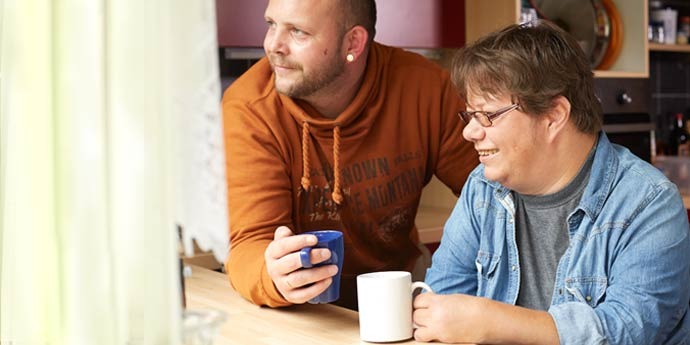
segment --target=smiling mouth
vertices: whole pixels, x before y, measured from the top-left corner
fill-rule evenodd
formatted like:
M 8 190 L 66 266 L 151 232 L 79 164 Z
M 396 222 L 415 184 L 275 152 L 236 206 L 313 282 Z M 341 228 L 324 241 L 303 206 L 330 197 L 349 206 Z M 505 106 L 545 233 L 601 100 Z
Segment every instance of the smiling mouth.
M 478 150 L 478 153 L 480 157 L 486 157 L 495 154 L 500 150 L 497 149 L 494 149 L 490 150 Z

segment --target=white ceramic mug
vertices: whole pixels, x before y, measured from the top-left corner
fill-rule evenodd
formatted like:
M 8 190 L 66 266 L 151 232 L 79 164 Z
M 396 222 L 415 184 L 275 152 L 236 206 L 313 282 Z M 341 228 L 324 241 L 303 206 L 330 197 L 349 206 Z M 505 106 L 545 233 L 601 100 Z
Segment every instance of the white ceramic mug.
M 413 293 L 418 287 L 433 292 L 428 285 L 422 282 L 411 282 L 411 272 L 401 271 L 383 271 L 357 275 L 357 286 L 360 333 L 361 340 L 369 342 L 389 342 L 410 339 L 413 335 L 412 306 L 412 299 Z

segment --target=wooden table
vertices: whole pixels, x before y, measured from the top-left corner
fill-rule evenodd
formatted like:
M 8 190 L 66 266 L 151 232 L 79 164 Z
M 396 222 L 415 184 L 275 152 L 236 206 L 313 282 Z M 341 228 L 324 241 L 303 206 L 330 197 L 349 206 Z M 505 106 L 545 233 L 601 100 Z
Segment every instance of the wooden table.
M 258 345 L 293 344 L 306 345 L 370 344 L 359 339 L 359 329 L 357 312 L 330 304 L 318 305 L 307 304 L 275 309 L 257 306 L 243 299 L 230 285 L 227 277 L 223 274 L 197 266 L 191 266 L 192 274 L 185 281 L 187 309 L 218 309 L 227 313 L 227 319 L 222 325 L 214 345 L 236 344 L 247 345 Z M 393 344 L 421 344 L 411 340 L 403 342 L 397 342 Z

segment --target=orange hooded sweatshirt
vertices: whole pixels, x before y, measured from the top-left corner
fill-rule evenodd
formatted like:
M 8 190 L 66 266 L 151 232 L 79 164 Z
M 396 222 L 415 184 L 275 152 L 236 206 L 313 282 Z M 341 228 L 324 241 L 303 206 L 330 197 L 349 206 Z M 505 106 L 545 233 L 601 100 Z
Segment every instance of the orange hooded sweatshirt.
M 227 169 L 231 248 L 226 267 L 232 285 L 241 295 L 257 304 L 274 307 L 290 305 L 276 289 L 265 268 L 264 252 L 278 226 L 285 225 L 297 233 L 318 229 L 336 229 L 344 232 L 345 250 L 339 305 L 356 306 L 356 275 L 365 272 L 388 270 L 411 270 L 420 253 L 415 218 L 422 189 L 434 174 L 458 195 L 471 169 L 478 164 L 477 155 L 471 144 L 462 138 L 463 124 L 456 113 L 463 107 L 444 69 L 419 55 L 375 43 L 371 47 L 362 86 L 349 106 L 334 120 L 323 117 L 306 103 L 277 93 L 274 87 L 273 74 L 266 57 L 259 61 L 229 87 L 222 100 Z

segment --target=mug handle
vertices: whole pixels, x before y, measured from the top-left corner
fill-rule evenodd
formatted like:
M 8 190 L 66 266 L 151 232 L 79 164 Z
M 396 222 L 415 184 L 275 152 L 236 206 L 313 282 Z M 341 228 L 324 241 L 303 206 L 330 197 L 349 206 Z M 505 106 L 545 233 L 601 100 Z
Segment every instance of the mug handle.
M 299 255 L 300 253 L 300 258 L 301 264 L 303 268 L 310 268 L 313 266 L 310 259 L 310 254 L 312 247 L 305 247 L 300 250 Z
M 414 281 L 411 285 L 411 293 L 415 293 L 413 292 L 418 288 L 420 288 L 426 290 L 426 292 L 432 292 L 433 294 L 433 291 L 430 286 L 423 282 L 419 281 L 415 282 Z
M 419 288 L 426 290 L 426 292 L 432 292 L 433 294 L 433 291 L 429 285 L 423 282 L 419 281 L 411 283 L 411 289 L 410 293 L 414 293 L 415 290 Z M 413 322 L 412 327 L 415 328 L 419 328 L 419 326 Z

